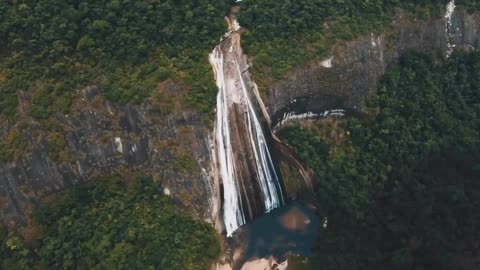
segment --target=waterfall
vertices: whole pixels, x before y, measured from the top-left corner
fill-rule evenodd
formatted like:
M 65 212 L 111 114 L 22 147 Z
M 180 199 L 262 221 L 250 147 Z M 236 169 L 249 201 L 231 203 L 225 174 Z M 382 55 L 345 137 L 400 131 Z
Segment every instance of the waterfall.
M 228 122 L 228 103 L 223 70 L 223 55 L 218 46 L 210 56 L 210 61 L 214 67 L 217 85 L 219 91 L 217 97 L 216 119 L 215 132 L 215 139 L 216 145 L 215 150 L 218 164 L 217 164 L 219 176 L 223 184 L 223 193 L 224 203 L 223 207 L 224 221 L 228 236 L 230 236 L 233 231 L 241 225 L 245 223 L 245 218 L 242 211 L 241 200 L 239 196 L 239 187 L 236 181 L 233 152 L 232 146 L 230 143 L 230 132 Z
M 455 2 L 456 1 L 452 0 L 447 4 L 446 8 L 446 12 L 444 17 L 445 19 L 445 24 L 446 44 L 446 58 L 449 58 L 453 52 L 455 48 L 455 44 L 452 44 L 451 40 L 450 39 L 454 31 L 453 27 L 452 18 L 456 8 Z
M 248 116 L 247 117 L 249 129 L 249 135 L 254 151 L 257 168 L 257 175 L 259 178 L 265 200 L 265 207 L 267 212 L 277 208 L 283 201 L 282 193 L 277 191 L 277 184 L 279 189 L 279 182 L 271 156 L 265 136 L 251 101 L 247 93 L 247 89 L 243 80 L 238 63 L 236 63 L 238 74 L 241 79 L 241 83 L 245 100 L 247 101 L 248 108 L 247 112 Z M 280 193 L 280 199 L 278 196 Z
M 216 159 L 215 170 L 219 179 L 223 185 L 223 220 L 227 236 L 231 236 L 237 228 L 261 213 L 268 212 L 280 206 L 284 203 L 283 193 L 278 175 L 274 166 L 275 162 L 270 152 L 269 145 L 271 131 L 266 123 L 264 114 L 261 109 L 263 103 L 253 88 L 254 84 L 249 75 L 247 61 L 240 44 L 240 27 L 234 16 L 229 16 L 230 30 L 209 56 L 209 59 L 214 71 L 217 86 L 219 91 L 217 97 L 214 152 Z

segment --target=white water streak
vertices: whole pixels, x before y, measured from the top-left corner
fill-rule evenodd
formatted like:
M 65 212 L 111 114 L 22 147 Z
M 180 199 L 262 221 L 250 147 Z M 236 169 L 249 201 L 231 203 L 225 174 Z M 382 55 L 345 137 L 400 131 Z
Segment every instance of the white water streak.
M 282 205 L 284 200 L 279 181 L 262 127 L 261 123 L 253 105 L 242 72 L 237 58 L 242 57 L 241 52 L 234 52 L 234 43 L 226 53 L 235 59 L 233 63 L 227 63 L 220 45 L 216 47 L 209 57 L 215 73 L 216 84 L 219 90 L 217 97 L 215 136 L 215 149 L 217 172 L 223 184 L 223 218 L 227 236 L 231 236 L 234 231 L 246 222 L 241 198 L 240 183 L 241 179 L 237 179 L 236 165 L 234 153 L 243 152 L 249 148 L 253 151 L 254 158 L 257 178 L 261 191 L 265 209 L 268 212 Z M 232 149 L 233 144 L 229 121 L 229 112 L 234 103 L 243 107 L 246 113 L 245 122 L 248 127 L 250 145 L 244 145 L 245 149 Z M 236 20 L 232 20 L 231 24 L 232 28 L 223 38 L 227 38 L 240 27 Z M 226 70 L 225 63 L 229 65 L 235 64 L 236 74 Z M 257 98 L 258 103 L 263 106 L 262 102 L 258 97 L 257 93 L 253 92 L 253 97 Z M 256 194 L 243 194 L 247 196 L 259 196 Z M 239 80 L 241 87 L 236 84 Z
M 248 107 L 247 114 L 247 120 L 249 127 L 250 137 L 254 152 L 257 171 L 257 176 L 259 180 L 265 203 L 265 210 L 268 212 L 280 206 L 283 202 L 283 196 L 280 188 L 278 179 L 268 147 L 260 122 L 253 107 L 244 82 L 238 63 L 236 63 L 237 70 L 241 83 L 245 99 Z M 254 125 L 252 127 L 252 120 Z
M 321 62 L 320 65 L 326 68 L 331 68 L 333 67 L 332 62 L 334 58 L 332 55 L 331 57 Z
M 455 1 L 453 0 L 447 4 L 445 18 L 445 28 L 447 43 L 446 58 L 449 58 L 453 52 L 456 44 L 452 44 L 450 39 L 451 35 L 452 25 L 452 18 L 456 8 Z
M 116 137 L 115 140 L 115 148 L 117 152 L 122 153 L 123 153 L 123 147 L 122 142 L 120 137 Z
M 228 115 L 229 113 L 225 79 L 223 66 L 224 62 L 223 55 L 220 48 L 218 46 L 210 55 L 210 61 L 214 69 L 217 85 L 219 92 L 217 96 L 217 112 L 215 132 L 216 147 L 215 148 L 217 157 L 219 177 L 221 178 L 224 189 L 223 193 L 224 201 L 223 211 L 225 228 L 229 237 L 239 226 L 245 223 L 245 218 L 242 209 L 239 188 L 236 180 L 235 171 L 235 166 L 232 148 L 230 141 L 230 131 L 228 121 Z
M 341 109 L 335 109 L 333 110 L 326 110 L 326 111 L 322 113 L 318 113 L 308 112 L 300 114 L 295 114 L 294 112 L 284 113 L 283 117 L 282 118 L 277 124 L 274 128 L 274 131 L 278 131 L 279 128 L 291 121 L 298 120 L 313 119 L 322 118 L 320 117 L 334 116 L 341 117 L 345 116 L 345 110 Z

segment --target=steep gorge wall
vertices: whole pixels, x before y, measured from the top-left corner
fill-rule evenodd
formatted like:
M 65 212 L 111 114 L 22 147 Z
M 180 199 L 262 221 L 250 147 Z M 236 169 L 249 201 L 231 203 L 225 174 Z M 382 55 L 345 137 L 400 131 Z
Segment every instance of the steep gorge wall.
M 365 107 L 365 101 L 376 93 L 378 81 L 385 72 L 388 66 L 396 64 L 401 54 L 408 50 L 415 50 L 431 52 L 437 56 L 443 56 L 447 54 L 449 41 L 457 49 L 469 51 L 480 48 L 480 13 L 468 14 L 458 7 L 454 12 L 448 30 L 446 18 L 438 18 L 428 21 L 417 21 L 407 18 L 406 14 L 399 12 L 396 17 L 392 28 L 387 33 L 379 35 L 372 34 L 360 37 L 355 40 L 339 45 L 333 50 L 332 57 L 322 62 L 315 62 L 292 71 L 285 79 L 272 86 L 268 91 L 266 103 L 272 119 L 273 126 L 277 125 L 288 113 L 301 114 L 307 113 L 320 114 L 327 110 L 342 109 L 352 112 L 361 112 Z
M 165 189 L 165 193 L 173 197 L 180 207 L 201 218 L 210 218 L 211 202 L 206 194 L 212 193 L 208 173 L 209 163 L 211 159 L 210 139 L 211 129 L 207 118 L 203 115 L 182 107 L 177 101 L 186 90 L 185 86 L 171 82 L 163 82 L 151 97 L 140 105 L 117 106 L 105 101 L 96 87 L 89 87 L 78 91 L 71 115 L 56 114 L 53 119 L 38 122 L 28 118 L 28 124 L 3 125 L 0 129 L 3 135 L 17 129 L 28 142 L 28 149 L 16 162 L 0 163 L 0 219 L 5 225 L 14 226 L 26 224 L 28 215 L 43 196 L 59 192 L 74 185 L 79 184 L 103 175 L 115 174 L 125 177 L 137 175 L 150 175 L 161 182 Z M 46 138 L 56 130 L 65 138 L 65 144 L 61 150 L 62 162 L 52 157 L 52 145 Z M 21 98 L 21 104 L 28 104 L 30 97 L 26 95 Z

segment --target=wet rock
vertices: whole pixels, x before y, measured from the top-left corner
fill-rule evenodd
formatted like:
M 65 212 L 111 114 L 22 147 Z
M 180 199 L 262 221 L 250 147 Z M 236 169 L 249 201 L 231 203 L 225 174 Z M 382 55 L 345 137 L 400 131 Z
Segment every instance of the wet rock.
M 300 209 L 296 208 L 292 208 L 291 210 L 284 214 L 281 218 L 281 222 L 285 229 L 290 230 L 295 230 L 302 231 L 306 230 L 308 226 L 311 222 L 310 218 L 303 212 Z

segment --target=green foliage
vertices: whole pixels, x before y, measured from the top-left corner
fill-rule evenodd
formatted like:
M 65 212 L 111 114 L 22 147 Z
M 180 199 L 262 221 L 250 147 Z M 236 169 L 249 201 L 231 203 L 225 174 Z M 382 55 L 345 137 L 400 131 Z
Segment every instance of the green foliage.
M 71 81 L 49 81 L 35 92 L 33 96 L 32 105 L 30 108 L 30 115 L 38 119 L 45 119 L 49 117 L 53 112 L 69 113 L 73 94 L 71 90 L 74 86 Z
M 191 154 L 192 153 L 182 153 L 176 157 L 176 162 L 177 164 L 176 169 L 179 171 L 186 173 L 192 173 L 196 167 L 195 166 L 195 161 Z
M 25 153 L 28 148 L 28 142 L 20 129 L 14 129 L 8 133 L 0 142 L 0 162 L 10 162 L 20 157 L 21 154 Z
M 172 76 L 170 71 L 154 62 L 153 63 L 149 63 L 138 66 L 125 66 L 122 68 L 118 68 L 108 73 L 105 82 L 101 83 L 107 99 L 120 103 L 125 103 L 130 102 L 139 103 L 149 96 L 151 91 L 155 88 L 158 83 L 167 79 Z
M 158 83 L 168 78 L 188 83 L 191 87 L 187 100 L 189 105 L 203 112 L 211 112 L 214 105 L 217 90 L 212 78 L 212 72 L 206 60 L 208 54 L 224 31 L 223 17 L 232 1 L 162 1 L 90 0 L 79 2 L 52 0 L 43 1 L 24 0 L 20 1 L 6 1 L 0 8 L 0 47 L 4 49 L 0 52 L 1 68 L 7 76 L 6 81 L 0 84 L 0 110 L 3 115 L 14 115 L 17 104 L 16 96 L 17 90 L 29 90 L 41 81 L 49 85 L 36 90 L 30 115 L 40 119 L 48 118 L 52 113 L 68 111 L 75 90 L 96 83 L 109 100 L 124 103 L 131 102 L 138 103 L 148 96 Z M 446 0 L 430 1 L 340 1 L 336 0 L 294 1 L 253 0 L 242 3 L 246 8 L 240 15 L 242 24 L 251 31 L 245 35 L 245 46 L 250 54 L 256 57 L 255 74 L 261 87 L 272 80 L 280 78 L 293 67 L 326 56 L 337 39 L 346 40 L 368 32 L 381 30 L 390 21 L 389 17 L 396 6 L 417 11 L 417 4 L 442 3 L 434 9 L 437 14 Z M 472 1 L 464 0 L 459 3 L 475 10 L 478 5 Z M 21 81 L 26 87 L 17 85 Z
M 49 154 L 52 159 L 57 162 L 68 162 L 74 160 L 72 155 L 70 151 L 69 150 L 67 142 L 63 134 L 59 132 L 51 132 L 46 138 L 47 141 L 49 146 Z
M 298 256 L 289 256 L 288 259 L 288 269 L 291 270 L 310 270 L 317 269 L 308 258 L 306 258 Z
M 243 10 L 239 15 L 240 22 L 249 32 L 244 35 L 244 46 L 247 52 L 256 59 L 253 67 L 253 73 L 260 88 L 265 90 L 271 82 L 280 79 L 293 68 L 314 60 L 319 60 L 327 57 L 335 43 L 342 40 L 350 40 L 362 34 L 375 33 L 386 30 L 390 23 L 396 7 L 406 9 L 420 18 L 426 19 L 433 16 L 437 16 L 444 12 L 448 0 L 427 0 L 423 1 L 413 0 L 402 1 L 394 0 L 376 0 L 366 1 L 344 0 L 310 0 L 288 1 L 262 0 L 242 1 Z M 478 6 L 477 1 L 465 0 L 457 4 L 468 6 Z
M 418 53 L 411 53 L 401 58 L 400 67 L 388 71 L 381 83 L 378 95 L 370 104 L 372 111 L 379 112 L 370 119 L 351 119 L 346 129 L 353 135 L 346 143 L 355 145 L 354 152 L 336 159 L 330 157 L 325 161 L 325 153 L 321 151 L 315 156 L 313 150 L 318 140 L 302 130 L 288 132 L 284 134 L 293 146 L 306 153 L 301 155 L 320 176 L 321 185 L 317 193 L 318 206 L 328 219 L 329 228 L 322 231 L 316 252 L 317 264 L 330 269 L 459 269 L 468 254 L 474 254 L 476 244 L 480 238 L 477 228 L 480 224 L 480 217 L 477 210 L 480 205 L 480 117 L 480 72 L 480 53 L 454 55 L 445 65 L 436 66 L 430 56 Z
M 473 0 L 457 0 L 456 3 L 458 5 L 460 5 L 466 7 L 469 12 L 479 11 L 480 9 L 480 2 Z
M 28 248 L 19 237 L 10 237 L 6 242 L 9 253 L 2 253 L 1 257 L 4 264 L 8 263 L 9 267 L 0 269 L 34 269 L 23 267 L 23 263 L 27 266 L 48 269 L 174 269 L 197 270 L 209 269 L 211 262 L 219 256 L 220 248 L 214 229 L 206 223 L 194 220 L 190 217 L 176 212 L 171 200 L 164 196 L 159 185 L 150 179 L 138 179 L 133 184 L 115 179 L 102 179 L 90 188 L 76 188 L 69 192 L 61 203 L 52 203 L 41 208 L 36 214 L 36 220 L 46 228 L 46 233 L 40 241 L 40 246 L 34 249 Z M 11 253 L 25 261 L 19 261 L 17 257 L 10 259 Z
M 18 104 L 17 95 L 17 91 L 23 91 L 27 90 L 29 86 L 21 76 L 12 79 L 4 78 L 0 78 L 0 113 L 6 115 L 10 116 L 16 114 L 16 108 Z
M 0 227 L 0 269 L 11 269 L 26 270 L 33 269 L 34 264 L 33 258 L 30 249 L 26 245 L 22 239 L 22 238 L 15 234 L 7 232 L 5 229 Z
M 177 79 L 184 81 L 199 81 L 191 90 L 193 104 L 204 112 L 206 104 L 211 105 L 215 99 L 210 92 L 206 94 L 201 83 L 211 80 L 212 76 L 205 54 L 211 50 L 224 31 L 225 25 L 223 18 L 228 6 L 227 1 L 150 1 L 102 0 L 72 1 L 50 0 L 45 1 L 25 0 L 23 1 L 4 1 L 0 8 L 0 48 L 0 58 L 4 72 L 8 75 L 7 80 L 0 88 L 2 95 L 0 102 L 0 112 L 9 115 L 14 114 L 16 105 L 15 91 L 21 90 L 15 83 L 23 80 L 30 84 L 25 90 L 29 89 L 38 81 L 46 81 L 49 87 L 44 87 L 35 96 L 31 115 L 37 118 L 47 118 L 54 112 L 62 112 L 69 106 L 75 90 L 90 84 L 100 83 L 108 99 L 122 103 L 131 102 L 139 103 L 154 89 L 157 83 L 168 78 Z M 163 58 L 156 57 L 159 51 Z M 183 76 L 177 76 L 176 72 L 181 72 Z M 206 84 L 209 89 L 213 82 Z
M 29 114 L 42 120 L 57 112 L 67 112 L 76 90 L 89 85 L 97 84 L 109 100 L 124 103 L 138 103 L 148 96 L 158 83 L 168 78 L 188 83 L 191 89 L 187 99 L 189 105 L 203 112 L 211 112 L 214 105 L 217 89 L 212 79 L 213 75 L 207 61 L 207 56 L 225 30 L 223 17 L 232 1 L 171 1 L 86 0 L 82 2 L 54 0 L 39 1 L 35 0 L 12 1 L 8 0 L 0 6 L 0 48 L 0 67 L 7 76 L 6 82 L 0 83 L 0 113 L 11 116 L 15 114 L 17 103 L 16 93 L 20 90 L 35 90 L 34 101 Z M 347 40 L 361 34 L 385 29 L 396 6 L 418 11 L 418 4 L 432 6 L 423 18 L 440 12 L 447 0 L 405 1 L 392 0 L 358 1 L 322 0 L 294 1 L 252 0 L 241 4 L 246 8 L 240 15 L 241 22 L 249 31 L 244 37 L 246 50 L 256 58 L 254 73 L 261 88 L 273 80 L 280 78 L 293 67 L 325 56 L 337 40 Z M 464 0 L 459 3 L 473 10 L 478 8 L 476 1 Z M 37 90 L 39 80 L 48 85 Z
M 293 127 L 288 127 L 280 131 L 279 134 L 281 137 L 285 138 L 285 142 L 291 145 L 294 145 L 297 153 L 301 159 L 305 161 L 307 165 L 313 167 L 318 164 L 322 164 L 328 159 L 330 150 L 328 145 L 324 143 L 322 139 L 318 136 L 313 135 L 306 130 L 298 126 Z
M 226 12 L 227 4 L 220 1 L 204 1 L 198 2 L 185 0 L 179 1 L 134 1 L 89 0 L 78 2 L 51 0 L 43 1 L 25 0 L 20 2 L 16 1 L 6 1 L 2 7 L 2 12 L 0 33 L 2 37 L 2 46 L 23 55 L 18 61 L 25 64 L 30 62 L 56 64 L 66 60 L 61 58 L 81 56 L 91 61 L 109 58 L 124 59 L 136 62 L 144 61 L 147 54 L 160 46 L 167 48 L 175 48 L 171 54 L 175 56 L 184 50 L 199 47 L 205 48 L 213 45 L 218 37 L 213 35 L 223 32 L 222 15 Z M 79 59 L 67 59 L 68 62 Z

